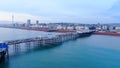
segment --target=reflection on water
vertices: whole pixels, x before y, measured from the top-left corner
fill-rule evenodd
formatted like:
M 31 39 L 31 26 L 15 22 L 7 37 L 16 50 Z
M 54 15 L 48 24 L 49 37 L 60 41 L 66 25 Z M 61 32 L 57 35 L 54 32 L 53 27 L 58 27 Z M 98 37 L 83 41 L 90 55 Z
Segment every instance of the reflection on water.
M 13 57 L 20 56 L 21 55 L 30 53 L 36 51 L 41 50 L 50 49 L 60 45 L 61 43 L 49 45 L 34 45 L 34 41 L 33 43 L 31 42 L 27 43 L 26 43 L 15 45 L 13 45 L 9 46 L 9 56 L 11 57 L 15 56 Z
M 26 43 L 14 45 L 9 46 L 9 58 L 7 55 L 5 61 L 4 60 L 1 64 L 0 62 L 0 68 L 10 68 L 9 64 L 10 66 L 10 61 L 12 61 L 12 59 L 19 57 L 23 55 L 30 54 L 30 53 L 40 51 L 48 49 L 46 50 L 51 49 L 61 46 L 60 45 L 63 43 L 59 43 L 50 45 L 42 46 L 44 45 L 33 45 L 36 43 L 32 42 L 34 43 L 29 42 L 27 43 Z

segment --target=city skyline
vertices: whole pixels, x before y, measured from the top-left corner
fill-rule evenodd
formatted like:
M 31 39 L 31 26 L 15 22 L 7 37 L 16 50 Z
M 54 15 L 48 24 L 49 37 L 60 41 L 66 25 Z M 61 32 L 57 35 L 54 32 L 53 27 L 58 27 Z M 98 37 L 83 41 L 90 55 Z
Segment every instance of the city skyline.
M 50 0 L 52 1 L 46 0 L 42 1 L 42 0 L 31 1 L 27 0 L 23 1 L 15 0 L 5 0 L 0 2 L 0 20 L 9 21 L 11 21 L 11 18 L 13 14 L 16 22 L 18 21 L 25 22 L 26 22 L 27 19 L 31 19 L 33 22 L 37 20 L 39 20 L 41 22 L 68 22 L 83 23 L 87 24 L 92 23 L 99 23 L 97 22 L 104 23 L 120 23 L 119 16 L 120 15 L 119 10 L 119 6 L 120 1 L 118 0 L 91 0 L 93 1 L 87 0 L 76 0 L 72 1 L 66 0 L 67 1 L 61 0 Z

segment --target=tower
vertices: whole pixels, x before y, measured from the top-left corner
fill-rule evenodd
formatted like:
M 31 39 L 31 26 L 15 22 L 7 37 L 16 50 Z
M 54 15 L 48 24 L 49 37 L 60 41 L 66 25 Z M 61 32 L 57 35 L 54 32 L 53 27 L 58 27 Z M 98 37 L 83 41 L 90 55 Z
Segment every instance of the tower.
M 14 15 L 12 15 L 12 23 L 14 23 Z
M 28 28 L 31 24 L 31 20 L 29 18 L 27 21 L 27 26 Z
M 39 23 L 39 20 L 36 20 L 36 25 L 40 24 Z
M 31 24 L 31 20 L 29 18 L 27 21 L 27 25 L 30 25 Z

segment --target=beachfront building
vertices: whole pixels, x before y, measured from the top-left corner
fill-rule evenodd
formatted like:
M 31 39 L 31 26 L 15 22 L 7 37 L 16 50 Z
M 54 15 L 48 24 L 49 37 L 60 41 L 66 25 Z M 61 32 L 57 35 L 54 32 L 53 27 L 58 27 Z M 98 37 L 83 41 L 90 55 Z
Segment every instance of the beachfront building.
M 75 29 L 78 30 L 83 30 L 83 26 L 76 26 Z
M 48 25 L 48 29 L 51 30 L 56 30 L 57 26 L 56 24 L 51 23 L 49 24 Z
M 110 26 L 109 29 L 110 32 L 116 32 L 115 27 L 114 26 Z
M 31 20 L 29 18 L 27 21 L 27 26 L 28 28 L 31 24 Z
M 107 30 L 108 28 L 108 27 L 104 25 L 103 27 L 102 25 L 102 30 Z
M 111 26 L 109 28 L 110 32 L 112 30 L 114 30 L 114 28 L 115 27 Z
M 35 28 L 39 28 L 39 25 L 35 24 L 33 24 L 30 26 L 28 27 Z
M 44 29 L 45 28 L 49 28 L 49 25 L 47 24 L 42 23 L 38 25 L 40 26 L 39 27 Z
M 99 27 L 95 27 L 97 28 L 95 29 L 99 31 L 103 29 L 102 28 L 101 26 L 97 26 Z
M 116 30 L 120 30 L 120 26 L 116 26 L 115 28 Z
M 74 30 L 74 26 L 67 26 L 67 30 Z
M 77 31 L 82 30 L 89 30 L 89 27 L 87 26 L 76 26 L 75 28 Z
M 63 31 L 64 30 L 67 30 L 67 26 L 62 26 Z
M 39 25 L 39 20 L 36 20 L 36 25 Z
M 84 30 L 89 30 L 89 28 L 90 27 L 86 26 L 85 25 Z
M 115 29 L 117 33 L 120 33 L 120 26 L 116 26 Z
M 61 25 L 59 25 L 55 28 L 58 30 L 62 30 L 63 28 L 63 26 Z

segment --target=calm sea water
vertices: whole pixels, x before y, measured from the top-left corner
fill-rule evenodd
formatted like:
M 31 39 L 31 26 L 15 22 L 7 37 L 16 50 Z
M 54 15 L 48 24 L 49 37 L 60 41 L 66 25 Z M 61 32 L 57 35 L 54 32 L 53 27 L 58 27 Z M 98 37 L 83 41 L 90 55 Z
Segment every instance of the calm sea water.
M 11 46 L 9 50 L 11 55 L 8 61 L 5 62 L 0 64 L 0 68 L 120 68 L 120 37 L 106 36 L 96 35 L 92 35 L 92 36 L 81 38 L 65 42 L 61 44 L 53 45 L 50 46 L 52 47 L 42 47 L 44 48 L 38 47 L 33 47 L 33 49 L 28 49 L 24 46 L 27 46 L 27 44 L 23 44 L 20 50 L 17 51 L 13 49 L 12 48 Z M 16 39 L 29 37 L 33 37 L 39 35 L 44 35 L 47 33 L 31 31 L 18 30 L 14 29 L 10 29 L 0 28 L 0 40 Z M 36 46 L 34 44 L 30 46 Z

